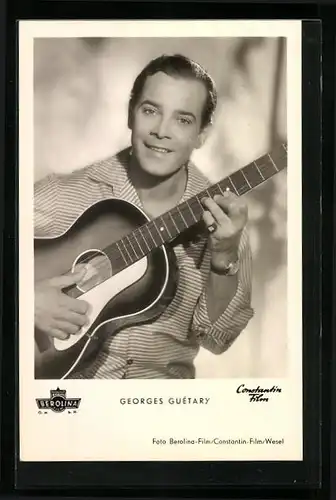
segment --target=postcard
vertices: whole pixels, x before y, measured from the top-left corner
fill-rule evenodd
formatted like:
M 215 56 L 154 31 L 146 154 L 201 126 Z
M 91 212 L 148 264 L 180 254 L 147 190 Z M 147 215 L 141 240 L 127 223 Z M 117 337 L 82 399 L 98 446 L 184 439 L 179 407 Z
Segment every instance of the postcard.
M 19 317 L 20 461 L 301 461 L 303 457 L 302 415 L 301 152 L 301 21 L 20 21 L 19 26 Z

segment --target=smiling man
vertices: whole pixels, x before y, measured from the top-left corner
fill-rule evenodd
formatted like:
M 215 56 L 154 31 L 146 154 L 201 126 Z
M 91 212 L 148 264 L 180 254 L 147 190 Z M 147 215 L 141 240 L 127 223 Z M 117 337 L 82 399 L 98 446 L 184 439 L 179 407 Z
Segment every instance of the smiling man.
M 211 126 L 217 100 L 214 82 L 200 65 L 181 55 L 168 56 L 164 55 L 150 62 L 135 80 L 129 102 L 128 123 L 131 133 L 131 146 L 114 156 L 67 175 L 51 175 L 35 184 L 35 236 L 53 236 L 63 233 L 87 207 L 100 200 L 112 197 L 124 199 L 142 208 L 151 219 L 158 216 L 205 189 L 209 184 L 189 159 L 192 152 L 203 145 Z M 195 378 L 194 361 L 201 346 L 215 354 L 223 354 L 245 328 L 253 314 L 251 306 L 251 254 L 246 226 L 248 213 L 245 203 L 231 192 L 202 200 L 204 209 L 203 218 L 207 231 L 200 232 L 197 238 L 177 240 L 172 243 L 179 269 L 179 279 L 175 297 L 159 318 L 146 324 L 130 326 L 106 341 L 103 348 L 89 367 L 75 374 L 73 378 Z M 77 333 L 87 320 L 87 305 L 85 301 L 68 297 L 62 292 L 63 288 L 81 279 L 84 274 L 75 273 L 35 284 L 35 325 L 44 336 L 65 339 Z

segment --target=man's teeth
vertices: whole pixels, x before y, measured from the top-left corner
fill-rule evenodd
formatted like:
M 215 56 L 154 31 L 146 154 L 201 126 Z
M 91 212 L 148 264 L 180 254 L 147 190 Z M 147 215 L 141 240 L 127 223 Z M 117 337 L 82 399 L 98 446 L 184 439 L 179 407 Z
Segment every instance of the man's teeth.
M 150 146 L 150 150 L 151 149 L 158 152 L 165 153 L 169 153 L 170 151 L 170 150 L 163 148 L 154 147 Z

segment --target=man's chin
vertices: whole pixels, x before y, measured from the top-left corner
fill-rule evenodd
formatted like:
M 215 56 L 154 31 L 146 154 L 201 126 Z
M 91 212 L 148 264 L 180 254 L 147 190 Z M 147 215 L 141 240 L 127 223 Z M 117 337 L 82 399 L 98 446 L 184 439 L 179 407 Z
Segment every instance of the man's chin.
M 174 166 L 168 167 L 170 166 L 160 165 L 160 161 L 159 163 L 158 161 L 156 165 L 151 162 L 149 165 L 147 162 L 141 162 L 140 164 L 141 168 L 147 175 L 151 175 L 151 176 L 164 179 L 170 177 L 176 173 L 179 169 L 179 167 Z

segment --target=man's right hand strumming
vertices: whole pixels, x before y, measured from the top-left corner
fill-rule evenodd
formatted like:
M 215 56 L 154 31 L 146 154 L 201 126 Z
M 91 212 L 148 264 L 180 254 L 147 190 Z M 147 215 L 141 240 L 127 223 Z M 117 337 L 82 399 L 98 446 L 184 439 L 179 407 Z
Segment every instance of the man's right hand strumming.
M 89 320 L 86 314 L 88 311 L 88 304 L 82 300 L 72 298 L 63 293 L 62 289 L 80 281 L 86 273 L 83 269 L 73 273 L 41 281 L 35 285 L 35 327 L 46 334 L 53 337 L 63 340 L 67 339 L 69 335 L 78 333 L 79 329 Z

